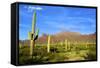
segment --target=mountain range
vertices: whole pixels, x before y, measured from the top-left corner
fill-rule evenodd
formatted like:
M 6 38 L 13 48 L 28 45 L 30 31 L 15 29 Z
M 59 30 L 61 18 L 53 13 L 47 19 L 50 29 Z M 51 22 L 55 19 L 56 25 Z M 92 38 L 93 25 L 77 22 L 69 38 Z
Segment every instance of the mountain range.
M 67 32 L 60 32 L 56 34 L 52 35 L 50 35 L 50 40 L 51 38 L 50 43 L 53 43 L 64 42 L 64 40 L 73 41 L 78 41 L 76 42 L 81 41 L 88 42 L 86 41 L 91 42 L 95 42 L 96 40 L 96 33 L 88 34 L 83 34 L 76 32 L 71 32 L 65 31 Z M 36 41 L 36 43 L 41 44 L 43 44 L 47 43 L 48 37 L 48 35 L 47 34 L 43 34 L 43 35 L 39 37 Z M 19 43 L 26 45 L 29 45 L 29 40 L 19 40 Z

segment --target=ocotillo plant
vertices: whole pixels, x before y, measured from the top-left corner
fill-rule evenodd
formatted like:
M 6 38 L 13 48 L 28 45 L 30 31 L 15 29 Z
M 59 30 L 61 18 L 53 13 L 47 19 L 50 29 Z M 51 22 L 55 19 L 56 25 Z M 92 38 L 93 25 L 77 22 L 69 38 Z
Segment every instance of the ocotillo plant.
M 50 51 L 50 35 L 48 35 L 48 39 L 47 50 L 48 54 Z
M 33 57 L 33 50 L 35 45 L 35 41 L 38 37 L 39 30 L 38 28 L 35 32 L 36 20 L 36 12 L 34 12 L 32 23 L 32 31 L 28 33 L 28 35 L 30 42 L 30 56 Z

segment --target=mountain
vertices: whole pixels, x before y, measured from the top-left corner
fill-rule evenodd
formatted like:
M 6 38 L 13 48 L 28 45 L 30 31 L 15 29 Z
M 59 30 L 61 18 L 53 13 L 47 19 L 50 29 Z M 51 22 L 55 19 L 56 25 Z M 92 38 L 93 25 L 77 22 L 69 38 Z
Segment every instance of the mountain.
M 77 32 L 70 32 L 66 31 L 68 32 L 60 32 L 56 34 L 52 35 L 51 36 L 51 41 L 49 42 L 54 43 L 61 42 L 62 40 L 62 42 L 66 40 L 71 41 L 87 41 L 92 42 L 96 40 L 96 33 L 86 35 L 85 33 L 84 35 Z M 46 34 L 44 34 L 36 40 L 36 43 L 41 44 L 46 44 L 48 39 L 48 35 Z M 29 45 L 29 40 L 23 40 L 25 41 L 20 41 L 23 42 L 25 44 Z

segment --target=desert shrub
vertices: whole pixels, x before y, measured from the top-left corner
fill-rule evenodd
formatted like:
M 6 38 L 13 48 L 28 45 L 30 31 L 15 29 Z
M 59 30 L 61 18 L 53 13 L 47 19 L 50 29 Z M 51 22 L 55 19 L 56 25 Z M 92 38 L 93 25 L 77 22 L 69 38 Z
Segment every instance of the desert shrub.
M 90 51 L 86 54 L 88 55 L 83 57 L 86 59 L 89 60 L 96 60 L 96 52 L 94 51 Z
M 63 42 L 61 46 L 61 44 L 54 44 L 50 45 L 50 51 L 48 54 L 47 50 L 47 46 L 43 44 L 44 45 L 39 45 L 39 44 L 34 47 L 33 52 L 33 58 L 30 58 L 29 52 L 30 54 L 30 50 L 29 46 L 21 46 L 21 48 L 19 48 L 19 62 L 22 64 L 39 63 L 55 62 L 66 61 L 73 59 L 78 60 L 82 60 L 80 59 L 84 60 L 82 59 L 87 60 L 92 60 L 96 59 L 96 46 L 94 44 L 90 44 L 87 48 L 85 45 L 81 44 L 76 45 L 74 44 L 70 44 L 66 50 L 65 45 Z

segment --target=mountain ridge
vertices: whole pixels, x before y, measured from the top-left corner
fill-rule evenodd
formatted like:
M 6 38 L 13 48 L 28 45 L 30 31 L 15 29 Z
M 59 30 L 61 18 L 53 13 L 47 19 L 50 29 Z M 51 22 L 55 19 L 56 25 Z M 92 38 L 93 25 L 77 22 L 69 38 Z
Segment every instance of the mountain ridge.
M 65 40 L 72 41 L 82 41 L 86 42 L 87 41 L 92 42 L 96 40 L 96 33 L 88 34 L 84 34 L 84 35 L 78 32 L 68 32 L 70 31 L 67 32 L 63 31 L 65 32 L 60 32 L 56 34 L 52 35 L 51 36 L 51 43 L 53 43 L 64 42 Z M 48 35 L 46 34 L 44 34 L 36 40 L 36 43 L 41 44 L 46 44 L 48 39 Z M 29 40 L 20 40 L 20 43 L 25 45 L 29 45 Z

